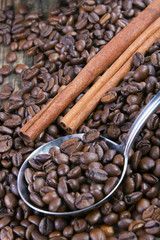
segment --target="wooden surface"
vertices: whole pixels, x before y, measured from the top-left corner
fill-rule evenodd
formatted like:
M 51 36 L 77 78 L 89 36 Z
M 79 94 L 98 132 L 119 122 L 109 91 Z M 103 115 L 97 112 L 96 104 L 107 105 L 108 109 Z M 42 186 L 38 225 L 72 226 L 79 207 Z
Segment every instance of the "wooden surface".
M 4 9 L 6 5 L 12 5 L 14 8 L 15 12 L 17 12 L 18 8 L 21 4 L 25 4 L 29 7 L 30 11 L 42 12 L 46 14 L 47 14 L 48 10 L 54 8 L 56 0 L 0 0 L 0 9 Z M 32 57 L 28 57 L 24 51 L 17 51 L 17 61 L 12 64 L 9 65 L 12 65 L 14 68 L 17 64 L 21 63 L 24 63 L 30 66 L 32 65 L 33 61 Z M 5 78 L 4 83 L 10 82 L 14 83 L 15 87 L 15 90 L 19 89 L 21 84 L 21 82 L 20 77 L 19 77 L 13 73 L 8 77 Z M 7 52 L 8 53 L 10 48 L 8 47 L 4 47 L 3 44 L 0 44 L 0 67 L 5 64 L 7 64 L 5 59 L 6 57 Z M 0 90 L 3 86 L 2 83 L 1 85 L 0 83 Z

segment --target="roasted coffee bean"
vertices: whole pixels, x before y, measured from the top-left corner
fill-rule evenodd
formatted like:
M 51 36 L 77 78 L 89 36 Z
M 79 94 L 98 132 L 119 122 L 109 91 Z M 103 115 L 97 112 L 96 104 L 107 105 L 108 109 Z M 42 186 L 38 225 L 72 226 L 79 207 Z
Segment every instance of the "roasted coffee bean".
M 153 131 L 154 130 L 158 128 L 159 123 L 159 119 L 157 115 L 156 114 L 152 114 L 149 118 L 146 123 L 146 125 L 148 129 Z
M 138 240 L 138 239 L 135 233 L 131 232 L 123 231 L 125 232 L 119 233 L 118 238 L 119 240 L 123 240 L 128 239 L 128 240 L 133 239 L 134 240 Z
M 133 221 L 131 218 L 124 218 L 120 220 L 119 220 L 117 224 L 119 225 L 117 226 L 123 230 L 127 230 L 130 225 L 131 227 L 131 225 Z
M 12 135 L 13 134 L 13 130 L 12 130 L 9 128 L 4 126 L 0 126 L 0 133 Z
M 74 225 L 73 224 L 75 232 L 82 232 L 86 231 L 87 227 L 87 223 L 84 219 L 80 218 L 76 219 L 75 219 L 73 223 Z
M 12 158 L 12 162 L 15 167 L 20 167 L 23 162 L 22 154 L 18 152 L 18 153 L 13 154 Z
M 48 204 L 54 199 L 58 197 L 58 195 L 54 189 L 53 191 L 51 191 L 45 194 L 42 199 L 44 203 Z
M 107 196 L 110 192 L 111 192 L 118 182 L 118 178 L 116 177 L 112 177 L 108 179 L 104 187 L 104 191 Z
M 42 165 L 38 160 L 34 159 L 30 159 L 29 162 L 31 166 L 37 170 L 41 170 L 42 169 Z
M 110 163 L 108 165 L 107 163 L 104 167 L 104 169 L 108 174 L 108 176 L 113 176 L 111 177 L 115 176 L 119 176 L 121 173 L 121 171 L 119 167 L 114 164 Z
M 136 208 L 139 213 L 143 213 L 143 211 L 149 207 L 150 203 L 151 202 L 147 199 L 143 198 L 137 203 Z
M 44 205 L 44 204 L 41 198 L 38 193 L 34 192 L 31 192 L 30 195 L 30 200 L 36 205 L 40 207 L 43 207 Z
M 55 161 L 58 165 L 63 164 L 68 164 L 68 156 L 67 155 L 62 153 L 59 153 L 55 155 L 54 159 Z
M 129 194 L 125 196 L 125 202 L 128 204 L 132 204 L 138 202 L 142 197 L 142 193 L 140 192 L 136 192 Z
M 32 70 L 26 69 L 22 72 L 22 76 L 23 80 L 30 80 L 38 75 L 39 71 L 39 69 L 37 68 L 33 68 Z
M 3 76 L 7 76 L 11 74 L 13 70 L 11 66 L 7 65 L 3 65 L 0 69 L 0 74 Z
M 74 152 L 82 150 L 83 146 L 83 143 L 77 138 L 73 138 L 69 140 L 64 142 L 65 143 L 62 143 L 60 147 L 62 151 L 63 152 L 67 154 L 72 154 Z
M 151 63 L 152 63 L 154 67 L 159 67 L 160 65 L 160 52 L 158 51 L 154 52 L 151 56 Z
M 87 208 L 88 207 L 94 204 L 95 200 L 93 196 L 89 193 L 81 193 L 83 194 L 79 194 L 76 196 L 75 203 L 76 207 L 79 209 Z
M 79 239 L 89 240 L 89 234 L 85 232 L 80 232 L 82 233 L 77 233 L 72 236 L 72 240 L 81 240 Z
M 113 212 L 109 213 L 104 217 L 104 223 L 108 226 L 110 226 L 116 224 L 118 222 L 118 218 L 120 218 L 117 216 L 119 215 Z
M 86 133 L 84 137 L 83 135 L 83 140 L 88 143 L 91 142 L 92 142 L 98 139 L 100 135 L 98 131 L 94 129 L 92 130 L 91 130 L 87 133 Z
M 1 238 L 4 239 L 9 240 L 13 240 L 14 238 L 13 231 L 11 227 L 7 226 L 5 227 L 1 230 Z
M 16 64 L 15 71 L 17 74 L 21 74 L 23 71 L 24 70 L 29 68 L 27 65 L 23 64 L 18 64 L 17 66 Z
M 49 218 L 45 217 L 40 221 L 39 226 L 39 232 L 43 235 L 47 235 L 53 231 L 53 226 L 52 222 Z
M 17 59 L 17 54 L 15 52 L 11 52 L 9 53 L 8 53 L 6 57 L 6 61 L 9 63 L 15 62 Z
M 129 226 L 128 229 L 130 231 L 135 232 L 142 229 L 144 227 L 145 223 L 143 220 L 134 220 L 136 221 L 132 221 Z
M 3 36 L 3 42 L 5 46 L 9 46 L 11 42 L 11 35 L 9 33 L 5 33 Z
M 127 177 L 125 181 L 123 186 L 123 190 L 125 194 L 129 194 L 133 192 L 134 192 L 135 187 L 135 183 L 133 178 L 131 177 Z
M 144 59 L 145 59 L 143 54 L 139 52 L 138 52 L 134 54 L 133 59 L 133 63 L 135 67 L 138 67 L 144 63 Z
M 88 174 L 90 179 L 91 179 L 96 182 L 101 182 L 99 183 L 104 182 L 108 179 L 108 175 L 107 172 L 101 169 L 98 169 L 94 168 L 96 169 L 92 168 L 94 169 L 89 170 Z
M 107 239 L 106 236 L 105 232 L 99 228 L 96 228 L 90 231 L 90 237 L 92 240 L 103 239 L 101 240 L 106 240 Z
M 99 210 L 92 210 L 91 212 L 87 214 L 86 219 L 87 222 L 91 225 L 95 224 L 100 220 L 101 216 L 101 214 Z
M 12 148 L 13 141 L 11 137 L 12 136 L 6 135 L 1 135 L 0 138 L 0 144 L 1 142 L 0 147 L 0 153 L 2 153 L 6 152 Z
M 32 232 L 31 235 L 33 239 L 34 240 L 38 240 L 36 239 L 43 240 L 47 240 L 47 237 L 46 237 L 38 232 L 38 230 L 37 232 L 36 230 Z
M 152 221 L 148 221 L 145 225 L 145 229 L 146 233 L 153 234 L 158 234 L 160 230 L 160 226 L 159 221 L 151 220 Z
M 81 168 L 78 166 L 77 166 L 73 168 L 67 173 L 67 176 L 70 178 L 77 178 L 81 176 Z
M 83 153 L 80 157 L 80 162 L 84 164 L 90 164 L 88 163 L 99 161 L 98 156 L 96 153 L 88 152 Z
M 126 206 L 125 207 L 125 203 L 126 202 L 122 201 L 117 200 L 114 204 L 113 206 L 113 210 L 118 213 L 125 210 Z
M 68 177 L 68 174 L 69 170 L 70 170 L 68 165 L 66 164 L 60 164 L 57 169 L 57 172 L 59 176 L 66 176 L 66 173 Z
M 142 65 L 138 67 L 134 73 L 133 77 L 135 81 L 139 81 L 138 82 L 143 80 L 148 77 L 149 71 L 148 66 L 144 65 Z
M 148 171 L 151 169 L 153 169 L 155 165 L 155 161 L 151 158 L 147 157 L 143 157 L 140 162 L 139 164 L 139 168 L 143 170 Z
M 119 136 L 121 132 L 119 127 L 114 124 L 112 125 L 111 125 L 108 127 L 107 132 L 110 138 L 113 139 L 117 139 Z
M 63 231 L 63 233 L 64 237 L 69 238 L 70 236 L 71 238 L 74 232 L 73 227 L 69 225 L 70 226 L 66 226 Z
M 142 155 L 141 151 L 137 151 L 132 155 L 131 160 L 131 162 L 133 170 L 137 170 L 139 164 L 141 160 Z
M 13 193 L 9 193 L 5 195 L 4 201 L 7 208 L 12 208 L 16 207 L 18 203 L 17 200 L 17 199 Z

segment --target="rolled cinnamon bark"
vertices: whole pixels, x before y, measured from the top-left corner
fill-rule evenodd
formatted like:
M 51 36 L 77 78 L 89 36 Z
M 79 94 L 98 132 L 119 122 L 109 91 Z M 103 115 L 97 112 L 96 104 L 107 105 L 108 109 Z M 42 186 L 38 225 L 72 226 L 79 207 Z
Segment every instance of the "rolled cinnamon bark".
M 32 142 L 41 132 L 47 128 L 50 123 L 54 121 L 57 117 L 77 96 L 95 79 L 121 55 L 124 51 L 144 30 L 154 21 L 160 16 L 160 0 L 154 0 L 149 6 L 134 19 L 122 30 L 108 43 L 98 52 L 82 70 L 74 80 L 39 112 L 20 129 L 19 134 L 22 139 L 28 142 Z
M 75 132 L 75 131 L 78 127 L 87 117 L 90 113 L 90 110 L 88 115 L 86 109 L 90 102 L 90 101 L 94 101 L 95 97 L 95 96 L 105 84 L 109 81 L 110 84 L 111 80 L 111 78 L 123 65 L 137 50 L 145 41 L 148 38 L 155 32 L 160 28 L 160 17 L 152 23 L 125 51 L 106 71 L 97 81 L 85 94 L 71 109 L 62 119 L 61 121 L 61 125 L 67 132 L 71 133 Z
M 61 125 L 67 132 L 72 133 L 77 129 L 80 124 L 84 121 L 91 112 L 89 109 L 89 114 L 88 113 L 86 109 L 87 109 L 87 107 L 91 101 L 94 101 L 95 97 L 95 96 L 105 84 L 109 81 L 109 85 L 111 81 L 111 78 L 123 65 L 137 50 L 145 41 L 148 38 L 155 32 L 159 29 L 160 29 L 160 18 L 159 18 L 153 22 L 125 51 L 106 71 L 97 81 L 85 94 L 71 109 L 62 119 L 61 121 Z
M 104 95 L 107 91 L 116 86 L 122 80 L 126 73 L 130 70 L 132 61 L 132 55 L 125 64 L 107 81 L 106 82 L 102 87 L 97 90 L 96 89 L 96 84 L 93 85 L 84 96 L 80 99 L 81 103 L 80 101 L 81 108 L 78 103 L 62 118 L 61 123 L 63 128 L 70 134 L 75 132 L 76 130 L 91 113 L 95 108 L 100 100 Z M 144 42 L 137 51 L 142 53 L 144 54 L 153 43 L 157 41 L 160 37 L 160 29 L 159 29 Z M 104 79 L 108 77 L 106 71 L 103 75 L 98 81 L 104 80 Z M 74 109 L 74 117 L 73 114 L 72 109 L 73 111 Z

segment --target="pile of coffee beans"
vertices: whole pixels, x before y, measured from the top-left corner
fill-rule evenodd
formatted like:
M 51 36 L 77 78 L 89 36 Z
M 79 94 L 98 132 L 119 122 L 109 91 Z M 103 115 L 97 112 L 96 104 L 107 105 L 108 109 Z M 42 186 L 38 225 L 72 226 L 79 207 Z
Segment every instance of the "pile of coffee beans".
M 122 154 L 117 154 L 115 149 L 110 149 L 103 140 L 92 145 L 89 144 L 90 140 L 95 141 L 99 138 L 99 132 L 96 130 L 91 130 L 83 136 L 84 142 L 79 138 L 73 138 L 62 143 L 60 148 L 55 146 L 50 149 L 48 154 L 39 154 L 29 160 L 30 167 L 25 168 L 25 179 L 28 184 L 28 194 L 30 194 L 30 199 L 35 205 L 44 209 L 47 204 L 48 206 L 48 210 L 53 212 L 60 211 L 58 212 L 73 211 L 77 209 L 83 209 L 89 207 L 98 201 L 102 200 L 106 196 L 108 195 L 118 182 L 121 174 L 121 168 L 124 164 L 124 160 Z
M 49 11 L 49 16 L 45 19 L 42 13 L 30 12 L 26 6 L 20 6 L 17 14 L 10 5 L 0 11 L 0 43 L 11 49 L 6 57 L 7 65 L 0 66 L 0 81 L 3 85 L 0 94 L 1 103 L 0 108 L 0 235 L 0 239 L 62 240 L 73 239 L 96 240 L 100 239 L 107 240 L 157 240 L 160 235 L 160 151 L 160 125 L 159 121 L 160 111 L 158 110 L 149 118 L 144 128 L 136 139 L 133 149 L 130 154 L 128 166 L 124 180 L 116 192 L 101 207 L 81 216 L 65 218 L 41 214 L 31 209 L 21 200 L 17 190 L 17 177 L 20 167 L 26 158 L 38 147 L 49 141 L 64 135 L 64 131 L 60 128 L 59 121 L 80 98 L 87 89 L 81 94 L 76 99 L 46 130 L 42 132 L 33 143 L 24 142 L 18 135 L 19 129 L 33 116 L 41 109 L 75 77 L 85 65 L 96 53 L 149 4 L 152 0 L 88 0 L 84 1 L 69 0 L 61 1 L 61 5 Z M 85 122 L 78 129 L 79 133 L 87 133 L 95 128 L 100 134 L 121 143 L 140 111 L 160 89 L 160 39 L 149 49 L 145 56 L 139 52 L 134 55 L 131 71 L 127 73 L 122 82 L 105 96 Z M 14 67 L 18 51 L 25 51 L 27 55 L 31 57 L 30 65 L 20 64 Z M 7 78 L 13 71 L 21 81 L 20 90 L 15 89 L 14 84 L 6 83 Z M 115 165 L 119 166 L 120 162 L 116 159 Z

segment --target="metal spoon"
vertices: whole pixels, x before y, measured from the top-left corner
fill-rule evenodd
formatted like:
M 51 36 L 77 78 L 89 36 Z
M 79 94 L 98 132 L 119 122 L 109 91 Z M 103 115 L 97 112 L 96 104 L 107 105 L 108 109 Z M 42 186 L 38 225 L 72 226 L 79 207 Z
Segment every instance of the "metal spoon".
M 29 197 L 29 194 L 26 181 L 25 180 L 24 173 L 26 168 L 29 167 L 29 162 L 28 162 L 30 158 L 34 158 L 36 155 L 44 153 L 48 153 L 50 148 L 54 146 L 60 146 L 65 141 L 75 137 L 78 137 L 82 139 L 83 134 L 74 134 L 59 138 L 46 144 L 45 144 L 34 151 L 25 161 L 21 167 L 19 171 L 17 182 L 18 191 L 20 195 L 20 196 L 27 205 L 33 209 L 42 213 L 61 216 L 74 215 L 80 214 L 98 207 L 103 203 L 113 194 L 120 184 L 124 178 L 127 167 L 128 161 L 128 157 L 132 146 L 137 135 L 140 131 L 144 125 L 149 116 L 157 109 L 160 103 L 160 90 L 144 108 L 134 122 L 128 134 L 128 136 L 120 145 L 106 138 L 100 136 L 100 140 L 103 140 L 113 149 L 124 155 L 124 164 L 121 176 L 118 183 L 117 184 L 111 192 L 101 200 L 93 205 L 84 209 L 74 211 L 66 212 L 51 212 L 46 210 L 42 208 L 39 208 L 32 203 Z

